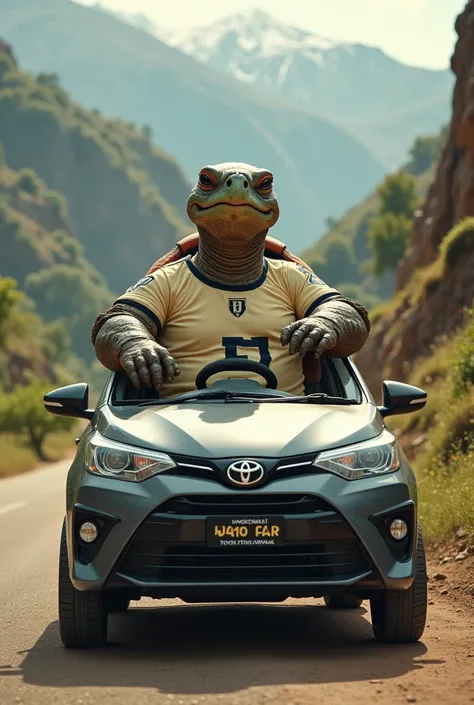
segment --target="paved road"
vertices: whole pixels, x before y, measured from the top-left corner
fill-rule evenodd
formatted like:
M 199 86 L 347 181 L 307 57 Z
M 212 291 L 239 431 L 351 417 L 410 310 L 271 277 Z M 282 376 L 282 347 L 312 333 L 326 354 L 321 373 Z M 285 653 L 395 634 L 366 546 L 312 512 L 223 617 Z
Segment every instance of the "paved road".
M 372 637 L 366 606 L 349 614 L 333 614 L 317 601 L 293 601 L 280 606 L 193 607 L 177 601 L 149 602 L 126 613 L 112 618 L 110 632 L 112 644 L 104 650 L 89 652 L 68 651 L 61 646 L 58 636 L 56 608 L 56 578 L 59 537 L 63 513 L 64 489 L 67 463 L 59 463 L 30 474 L 0 481 L 0 704 L 155 705 L 261 705 L 367 704 L 372 701 L 384 705 L 411 702 L 448 705 L 474 703 L 474 627 L 472 616 L 441 603 L 432 604 L 423 643 L 405 646 L 376 645 Z

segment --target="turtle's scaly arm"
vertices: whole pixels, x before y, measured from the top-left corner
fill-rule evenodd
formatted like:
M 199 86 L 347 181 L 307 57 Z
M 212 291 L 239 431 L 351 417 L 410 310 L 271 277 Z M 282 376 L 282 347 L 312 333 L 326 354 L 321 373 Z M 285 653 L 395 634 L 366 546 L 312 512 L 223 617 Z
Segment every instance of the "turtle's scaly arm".
M 99 360 L 106 368 L 115 371 L 122 369 L 127 373 L 134 385 L 138 388 L 143 384 L 147 387 L 153 386 L 160 392 L 164 382 L 171 382 L 175 376 L 181 374 L 179 368 L 167 349 L 157 343 L 155 339 L 157 328 L 153 321 L 145 314 L 124 304 L 116 304 L 105 312 L 97 317 L 92 332 L 92 342 L 95 347 L 96 355 Z
M 348 298 L 341 296 L 330 300 L 320 305 L 312 315 L 295 322 L 284 328 L 281 333 L 281 345 L 289 345 L 289 353 L 292 355 L 298 352 L 303 358 L 306 353 L 312 352 L 315 357 L 319 357 L 324 353 L 332 357 L 349 357 L 359 351 L 365 343 L 370 331 L 370 323 L 367 311 L 361 304 Z

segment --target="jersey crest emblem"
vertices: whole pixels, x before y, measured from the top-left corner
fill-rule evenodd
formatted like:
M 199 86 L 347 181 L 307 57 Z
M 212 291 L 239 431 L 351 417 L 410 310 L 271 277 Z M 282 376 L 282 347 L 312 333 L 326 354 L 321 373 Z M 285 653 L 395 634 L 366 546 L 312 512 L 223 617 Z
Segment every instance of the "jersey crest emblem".
M 303 273 L 307 275 L 308 279 L 307 279 L 309 284 L 314 285 L 318 284 L 320 285 L 324 285 L 325 283 L 319 277 L 309 270 L 302 266 L 298 266 L 297 269 Z
M 148 284 L 153 281 L 153 277 L 151 276 L 147 276 L 147 277 L 140 279 L 137 283 L 130 287 L 126 290 L 126 293 L 129 293 L 135 291 L 140 288 L 147 285 Z
M 228 300 L 229 311 L 237 318 L 241 317 L 245 313 L 246 309 L 246 299 L 235 299 L 233 298 Z

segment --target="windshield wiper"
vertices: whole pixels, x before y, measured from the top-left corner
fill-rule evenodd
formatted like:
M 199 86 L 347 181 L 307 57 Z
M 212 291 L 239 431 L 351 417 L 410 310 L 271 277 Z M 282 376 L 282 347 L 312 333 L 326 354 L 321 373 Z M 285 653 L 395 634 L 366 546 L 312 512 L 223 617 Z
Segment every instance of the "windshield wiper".
M 189 402 L 211 400 L 221 400 L 226 403 L 247 402 L 272 403 L 305 403 L 335 405 L 356 405 L 360 403 L 357 399 L 330 396 L 323 393 L 318 393 L 301 396 L 293 396 L 289 397 L 281 395 L 267 395 L 263 393 L 253 392 L 235 392 L 224 390 L 208 391 L 204 391 L 183 397 L 150 400 L 138 403 L 139 407 L 160 405 L 181 404 Z
M 256 392 L 234 392 L 225 390 L 207 391 L 204 390 L 187 396 L 163 399 L 148 400 L 144 402 L 139 403 L 138 407 L 181 403 L 194 401 L 211 400 L 236 401 L 261 400 L 267 400 L 267 395 Z M 286 397 L 280 396 L 275 396 L 271 399 L 283 399 Z
M 311 403 L 316 404 L 339 405 L 352 405 L 361 403 L 358 400 L 349 398 L 335 397 L 322 393 L 316 393 L 303 396 L 285 397 L 272 397 L 260 398 L 261 403 Z M 234 399 L 235 402 L 238 399 Z

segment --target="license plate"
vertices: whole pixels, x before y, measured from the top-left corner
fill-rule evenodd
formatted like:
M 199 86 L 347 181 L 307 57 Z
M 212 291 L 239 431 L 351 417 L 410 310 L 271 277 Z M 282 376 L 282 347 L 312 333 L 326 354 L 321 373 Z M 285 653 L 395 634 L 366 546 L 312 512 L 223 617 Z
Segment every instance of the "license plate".
M 209 546 L 222 548 L 231 547 L 272 547 L 284 545 L 284 529 L 285 521 L 283 517 L 236 517 L 232 518 L 228 517 L 214 517 L 207 520 L 207 542 Z

